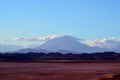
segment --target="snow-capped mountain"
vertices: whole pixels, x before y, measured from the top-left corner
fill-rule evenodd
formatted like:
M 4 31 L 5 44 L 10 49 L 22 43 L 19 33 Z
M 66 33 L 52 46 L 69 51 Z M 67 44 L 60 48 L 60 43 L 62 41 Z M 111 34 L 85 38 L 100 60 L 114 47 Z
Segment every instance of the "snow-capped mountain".
M 60 52 L 58 51 L 62 52 L 65 51 L 65 52 L 69 51 L 67 52 L 74 52 L 78 53 L 89 52 L 97 52 L 98 50 L 98 49 L 94 47 L 94 48 L 87 45 L 79 42 L 80 40 L 80 39 L 70 36 L 65 35 L 63 36 L 49 40 L 45 42 L 45 43 L 40 46 L 39 46 L 35 49 L 42 49 L 52 52 Z

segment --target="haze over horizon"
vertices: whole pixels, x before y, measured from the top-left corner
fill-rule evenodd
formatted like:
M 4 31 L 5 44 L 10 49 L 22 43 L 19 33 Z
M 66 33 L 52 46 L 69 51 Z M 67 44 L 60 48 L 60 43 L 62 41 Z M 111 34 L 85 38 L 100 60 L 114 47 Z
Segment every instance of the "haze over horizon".
M 1 0 L 0 3 L 0 27 L 1 25 L 0 34 L 0 47 L 3 46 L 1 47 L 8 45 L 21 45 L 25 47 L 32 46 L 36 46 L 42 44 L 45 40 L 45 39 L 53 37 L 58 37 L 62 35 L 69 35 L 83 40 L 82 42 L 90 46 L 108 47 L 108 48 L 120 46 L 120 31 L 119 33 L 120 27 L 120 22 L 119 24 L 120 18 L 120 0 L 114 0 L 116 1 L 110 0 L 58 0 L 60 1 L 52 0 L 16 0 Z

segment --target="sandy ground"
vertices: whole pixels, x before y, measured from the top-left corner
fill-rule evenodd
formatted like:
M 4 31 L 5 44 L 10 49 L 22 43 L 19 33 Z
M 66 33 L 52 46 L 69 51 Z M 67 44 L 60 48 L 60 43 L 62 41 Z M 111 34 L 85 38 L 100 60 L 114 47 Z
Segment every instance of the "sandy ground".
M 0 80 L 96 80 L 100 78 L 105 77 L 112 74 L 120 74 L 120 63 L 23 63 L 7 62 L 0 62 Z

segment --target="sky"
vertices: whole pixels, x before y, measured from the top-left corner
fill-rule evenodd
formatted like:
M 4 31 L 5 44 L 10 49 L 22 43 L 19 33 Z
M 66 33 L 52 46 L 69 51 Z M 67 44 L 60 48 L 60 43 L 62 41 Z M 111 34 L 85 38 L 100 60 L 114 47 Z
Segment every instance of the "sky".
M 18 44 L 17 43 L 21 44 L 22 43 L 27 43 L 25 42 L 18 42 L 12 41 L 13 39 L 32 38 L 37 38 L 41 36 L 46 36 L 56 34 L 69 35 L 73 36 L 87 40 L 101 39 L 104 38 L 111 38 L 115 37 L 116 38 L 120 38 L 120 0 L 0 0 L 0 44 L 14 43 Z M 31 44 L 34 42 L 26 42 Z

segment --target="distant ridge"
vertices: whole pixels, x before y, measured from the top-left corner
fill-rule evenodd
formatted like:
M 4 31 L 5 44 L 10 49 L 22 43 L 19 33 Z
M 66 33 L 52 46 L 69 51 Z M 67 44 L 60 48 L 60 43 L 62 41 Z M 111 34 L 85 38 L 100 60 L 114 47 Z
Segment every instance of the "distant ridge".
M 24 49 L 21 49 L 15 52 L 20 53 L 25 53 L 34 52 L 38 53 L 43 52 L 44 53 L 48 53 L 48 51 L 41 49 L 37 49 L 28 48 Z

